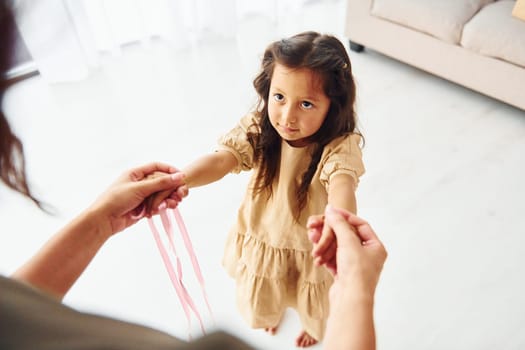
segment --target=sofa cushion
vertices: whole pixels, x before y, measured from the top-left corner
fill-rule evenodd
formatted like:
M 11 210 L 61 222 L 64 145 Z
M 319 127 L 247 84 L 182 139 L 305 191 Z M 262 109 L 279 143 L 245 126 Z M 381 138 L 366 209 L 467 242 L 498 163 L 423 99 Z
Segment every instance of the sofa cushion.
M 515 2 L 511 0 L 500 0 L 483 8 L 472 20 L 465 25 L 461 42 L 462 46 L 468 49 L 483 55 L 498 58 L 525 67 L 525 22 L 511 16 L 512 10 Z
M 495 0 L 469 0 L 465 1 L 451 0 L 374 0 L 371 11 L 372 15 L 406 26 L 431 35 L 450 43 L 457 44 L 459 43 L 464 24 L 470 20 L 483 6 Z

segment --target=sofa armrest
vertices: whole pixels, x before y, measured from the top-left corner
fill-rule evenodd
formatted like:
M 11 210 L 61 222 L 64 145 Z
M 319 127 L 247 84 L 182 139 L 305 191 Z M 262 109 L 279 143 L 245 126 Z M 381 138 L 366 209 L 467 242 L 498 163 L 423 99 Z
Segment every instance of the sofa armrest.
M 371 16 L 372 0 L 347 0 L 346 16 L 345 29 L 345 33 L 350 41 L 356 44 L 365 44 L 361 41 L 367 36 L 363 36 L 363 32 L 367 27 L 367 22 L 371 20 Z
M 445 42 L 432 36 L 386 20 L 371 15 L 372 0 L 347 0 L 345 34 L 349 40 L 355 44 L 359 44 L 428 72 L 505 102 L 525 110 L 525 91 L 522 86 L 525 79 L 525 69 L 502 60 L 478 54 L 460 46 Z

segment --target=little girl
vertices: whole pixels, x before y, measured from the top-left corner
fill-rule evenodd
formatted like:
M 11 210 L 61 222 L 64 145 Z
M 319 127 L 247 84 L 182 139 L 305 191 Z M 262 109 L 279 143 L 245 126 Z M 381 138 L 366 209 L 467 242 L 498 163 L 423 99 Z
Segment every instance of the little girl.
M 342 43 L 334 37 L 313 32 L 306 32 L 272 43 L 265 51 L 260 72 L 253 83 L 260 99 L 254 111 L 240 120 L 236 127 L 222 137 L 217 151 L 201 158 L 183 170 L 188 188 L 205 185 L 221 179 L 227 173 L 254 170 L 243 202 L 238 212 L 238 219 L 229 233 L 223 263 L 229 274 L 237 281 L 237 306 L 247 322 L 254 328 L 263 328 L 274 334 L 286 308 L 291 307 L 297 310 L 303 329 L 296 341 L 297 346 L 307 347 L 322 339 L 328 314 L 328 292 L 332 282 L 331 274 L 323 267 L 317 266 L 312 255 L 312 245 L 307 235 L 306 224 L 309 216 L 323 214 L 326 204 L 356 212 L 355 190 L 360 176 L 364 171 L 360 148 L 361 137 L 356 130 L 356 120 L 354 111 L 355 89 L 349 58 Z M 335 254 L 333 240 L 327 231 L 322 238 L 325 249 L 319 253 L 318 261 L 328 261 Z M 168 194 L 160 194 L 151 203 L 160 203 Z

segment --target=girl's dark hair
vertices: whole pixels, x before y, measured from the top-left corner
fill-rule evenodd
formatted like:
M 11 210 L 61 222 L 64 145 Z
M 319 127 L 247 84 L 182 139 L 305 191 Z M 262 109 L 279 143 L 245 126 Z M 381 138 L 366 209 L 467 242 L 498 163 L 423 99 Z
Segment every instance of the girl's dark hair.
M 29 198 L 42 209 L 44 209 L 42 203 L 33 196 L 30 190 L 27 180 L 25 166 L 25 159 L 23 150 L 23 146 L 20 140 L 12 131 L 2 108 L 2 103 L 5 92 L 10 84 L 6 73 L 12 67 L 12 60 L 15 49 L 15 33 L 16 29 L 13 11 L 8 1 L 1 0 L 0 3 L 0 175 L 1 181 L 14 190 Z
M 289 38 L 274 42 L 265 49 L 260 72 L 252 82 L 258 95 L 255 115 L 259 122 L 258 131 L 248 133 L 248 139 L 254 150 L 255 159 L 259 167 L 253 190 L 253 195 L 266 190 L 271 197 L 271 185 L 277 173 L 279 164 L 281 139 L 278 133 L 271 125 L 268 114 L 268 103 L 270 86 L 274 68 L 276 63 L 293 69 L 300 68 L 306 68 L 312 70 L 321 80 L 324 92 L 330 100 L 330 106 L 325 119 L 319 130 L 313 135 L 309 137 L 309 141 L 315 145 L 312 150 L 310 163 L 307 169 L 302 175 L 301 182 L 297 190 L 298 207 L 297 218 L 306 204 L 308 190 L 325 146 L 337 137 L 352 133 L 357 133 L 354 107 L 355 97 L 355 85 L 351 69 L 351 64 L 345 48 L 341 42 L 335 37 L 314 32 L 304 32 Z

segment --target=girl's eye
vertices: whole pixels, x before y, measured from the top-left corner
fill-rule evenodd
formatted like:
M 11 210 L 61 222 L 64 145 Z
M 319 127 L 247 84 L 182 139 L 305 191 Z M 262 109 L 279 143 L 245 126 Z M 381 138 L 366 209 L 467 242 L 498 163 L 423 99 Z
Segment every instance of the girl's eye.
M 283 101 L 284 100 L 284 96 L 281 94 L 277 93 L 273 95 L 274 99 L 279 102 Z
M 303 108 L 308 109 L 309 109 L 313 108 L 313 104 L 307 101 L 303 101 L 301 104 Z

